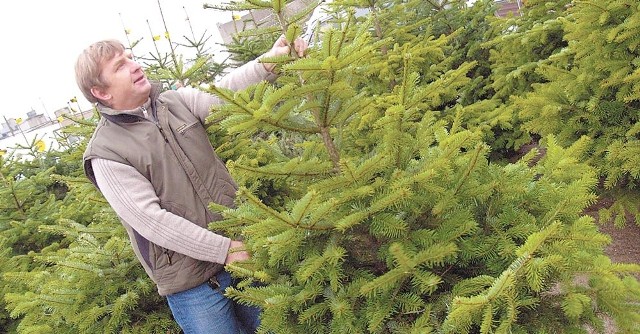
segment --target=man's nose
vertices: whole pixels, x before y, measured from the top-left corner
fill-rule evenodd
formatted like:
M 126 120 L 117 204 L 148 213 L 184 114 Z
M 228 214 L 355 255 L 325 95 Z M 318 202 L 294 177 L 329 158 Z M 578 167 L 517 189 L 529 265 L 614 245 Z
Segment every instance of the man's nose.
M 136 72 L 141 69 L 142 66 L 136 62 L 132 60 L 128 60 L 131 62 L 131 70 L 132 72 Z

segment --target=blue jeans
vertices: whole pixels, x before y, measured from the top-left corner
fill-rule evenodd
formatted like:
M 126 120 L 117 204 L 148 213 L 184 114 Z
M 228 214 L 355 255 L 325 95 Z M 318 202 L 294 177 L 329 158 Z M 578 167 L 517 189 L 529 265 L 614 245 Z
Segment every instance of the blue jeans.
M 219 287 L 214 286 L 208 282 L 202 284 L 191 289 L 167 296 L 167 300 L 175 320 L 186 334 L 254 334 L 259 324 L 260 308 L 240 304 L 224 296 L 224 290 L 228 287 L 233 285 L 233 279 L 228 272 L 222 271 L 216 275 Z

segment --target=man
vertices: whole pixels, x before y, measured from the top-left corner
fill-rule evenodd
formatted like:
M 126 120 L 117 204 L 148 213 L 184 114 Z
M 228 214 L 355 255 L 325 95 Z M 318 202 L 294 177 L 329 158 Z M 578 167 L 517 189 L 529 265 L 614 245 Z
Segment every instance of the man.
M 83 51 L 78 58 L 75 69 L 78 86 L 86 98 L 97 105 L 101 118 L 84 154 L 85 173 L 101 192 L 120 218 L 128 233 L 135 253 L 147 273 L 156 284 L 159 294 L 166 297 L 174 317 L 185 333 L 253 333 L 260 322 L 258 308 L 240 305 L 224 296 L 224 289 L 231 284 L 231 277 L 224 269 L 225 264 L 248 259 L 249 255 L 243 248 L 243 243 L 208 230 L 208 224 L 222 217 L 208 210 L 209 203 L 213 202 L 232 207 L 237 187 L 222 161 L 215 154 L 203 125 L 212 104 L 222 103 L 218 98 L 190 87 L 161 91 L 160 85 L 148 81 L 140 65 L 135 62 L 119 41 L 105 40 L 93 44 Z M 238 68 L 224 77 L 217 86 L 238 90 L 272 76 L 273 65 L 254 60 Z M 269 57 L 288 54 L 291 50 L 282 36 L 264 56 Z M 308 45 L 299 38 L 294 44 L 294 50 L 301 57 Z

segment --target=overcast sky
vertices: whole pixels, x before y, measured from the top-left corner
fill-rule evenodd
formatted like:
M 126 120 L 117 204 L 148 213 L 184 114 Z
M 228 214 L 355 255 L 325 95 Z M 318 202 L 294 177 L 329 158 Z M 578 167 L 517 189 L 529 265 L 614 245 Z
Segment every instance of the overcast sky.
M 4 0 L 0 6 L 0 39 L 2 43 L 0 54 L 0 72 L 2 76 L 0 83 L 0 95 L 3 102 L 0 108 L 0 115 L 9 118 L 26 117 L 26 113 L 31 110 L 53 117 L 53 111 L 67 106 L 67 101 L 76 96 L 82 108 L 87 109 L 90 105 L 78 90 L 74 77 L 74 63 L 79 53 L 91 43 L 101 39 L 110 38 L 120 39 L 126 46 L 125 28 L 131 31 L 128 38 L 132 41 L 143 37 L 143 44 L 133 49 L 138 57 L 141 53 L 147 54 L 152 48 L 150 26 L 154 35 L 165 35 L 157 0 L 62 0 L 58 1 L 42 0 Z M 216 24 L 231 20 L 231 13 L 202 8 L 204 3 L 220 3 L 220 0 L 159 0 L 172 41 L 184 41 L 183 35 L 191 36 L 188 18 L 197 37 L 206 32 L 212 36 L 208 46 L 213 50 L 218 49 L 219 36 Z M 5 121 L 0 116 L 0 124 Z

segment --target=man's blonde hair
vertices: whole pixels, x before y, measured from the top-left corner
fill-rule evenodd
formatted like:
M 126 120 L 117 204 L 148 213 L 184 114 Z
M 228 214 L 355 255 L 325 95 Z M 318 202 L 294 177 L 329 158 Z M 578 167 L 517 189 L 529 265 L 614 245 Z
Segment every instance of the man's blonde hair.
M 88 101 L 94 103 L 99 101 L 91 92 L 92 87 L 106 88 L 109 83 L 104 80 L 101 74 L 101 68 L 104 63 L 109 60 L 125 51 L 123 44 L 116 40 L 104 40 L 92 44 L 81 53 L 76 61 L 75 70 L 76 81 L 82 93 Z

